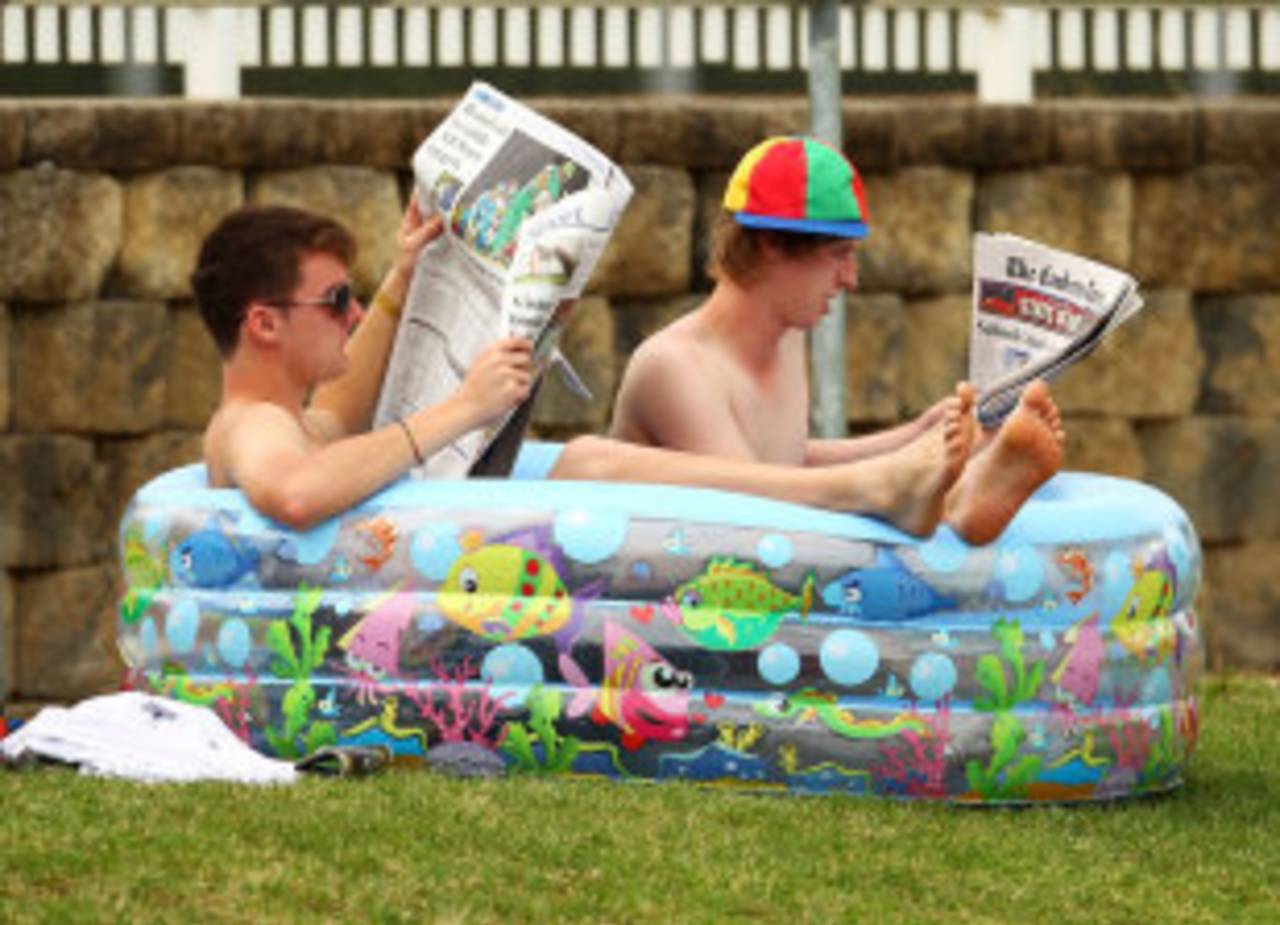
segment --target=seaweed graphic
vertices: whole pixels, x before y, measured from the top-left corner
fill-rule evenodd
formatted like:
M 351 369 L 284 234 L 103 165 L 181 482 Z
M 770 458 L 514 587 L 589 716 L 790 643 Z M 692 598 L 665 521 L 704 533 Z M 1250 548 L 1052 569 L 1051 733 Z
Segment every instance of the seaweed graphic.
M 751 753 L 752 749 L 762 738 L 765 732 L 765 727 L 757 723 L 750 723 L 744 726 L 740 726 L 732 722 L 717 723 L 720 744 L 727 748 L 747 754 Z
M 1164 706 L 1158 712 L 1158 725 L 1154 728 L 1139 711 L 1118 710 L 1115 719 L 1105 730 L 1115 755 L 1115 768 L 1120 772 L 1126 772 L 1136 778 L 1140 790 L 1160 785 L 1177 771 L 1179 758 L 1175 735 L 1175 725 L 1172 710 Z
M 528 723 L 508 722 L 505 727 L 507 734 L 501 746 L 502 751 L 514 759 L 518 770 L 535 773 L 560 773 L 570 770 L 582 747 L 582 742 L 575 737 L 561 736 L 554 726 L 562 711 L 562 696 L 560 692 L 537 685 L 530 691 L 527 703 L 530 714 Z M 541 755 L 534 748 L 534 744 L 541 744 Z
M 137 622 L 150 606 L 156 595 L 158 589 L 152 588 L 139 588 L 131 587 L 126 590 L 119 603 L 119 611 L 123 624 L 127 626 Z
M 330 627 L 321 627 L 312 632 L 312 616 L 322 597 L 322 589 L 301 583 L 296 595 L 293 613 L 287 623 L 273 623 L 268 629 L 265 640 L 275 656 L 269 667 L 277 677 L 293 681 L 282 700 L 283 722 L 279 731 L 268 725 L 265 730 L 270 745 L 277 754 L 287 759 L 297 759 L 326 745 L 335 744 L 338 738 L 332 724 L 322 721 L 310 722 L 311 715 L 316 706 L 317 696 L 311 681 L 311 673 L 323 663 L 329 645 Z
M 123 541 L 124 572 L 127 588 L 119 603 L 119 610 L 122 622 L 127 626 L 134 624 L 148 609 L 167 578 L 166 558 L 162 550 L 159 555 L 153 555 L 144 538 L 141 529 L 132 525 L 124 532 Z
M 997 712 L 1013 709 L 1016 705 L 1033 699 L 1043 679 L 1046 663 L 1038 661 L 1027 667 L 1023 654 L 1024 636 L 1018 621 L 1000 619 L 993 625 L 992 633 L 999 645 L 1000 657 L 990 653 L 982 655 L 977 662 L 976 671 L 977 680 L 987 693 L 974 699 L 975 709 L 986 712 Z M 1005 662 L 1012 673 L 1012 678 L 1007 674 Z
M 251 744 L 250 720 L 252 715 L 251 698 L 257 687 L 256 679 L 251 673 L 244 684 L 229 682 L 235 693 L 231 697 L 218 699 L 213 706 L 223 722 L 244 744 Z
M 1140 772 L 1140 781 L 1142 786 L 1146 787 L 1158 785 L 1176 775 L 1181 761 L 1176 736 L 1176 726 L 1172 709 L 1168 707 L 1161 707 L 1159 714 L 1159 730 L 1151 744 L 1150 752 Z
M 1043 760 L 1039 755 L 1018 755 L 1018 749 L 1026 738 L 1026 733 L 1021 724 L 1011 712 L 1002 712 L 995 717 L 991 733 L 992 752 L 986 768 L 973 759 L 966 763 L 966 773 L 970 786 L 986 800 L 1023 799 L 1027 797 L 1028 787 L 1040 770 Z
M 1027 665 L 1023 653 L 1024 636 L 1018 621 L 999 619 L 991 631 L 998 644 L 999 656 L 989 653 L 979 657 L 975 675 L 985 693 L 974 700 L 975 709 L 995 713 L 990 737 L 991 753 L 986 767 L 974 759 L 966 762 L 966 773 L 970 786 L 986 800 L 1026 799 L 1029 786 L 1042 767 L 1043 757 L 1018 753 L 1027 738 L 1026 731 L 1012 711 L 1017 705 L 1034 699 L 1044 676 L 1045 662 L 1041 660 Z
M 948 700 L 944 700 L 933 715 L 917 714 L 928 730 L 924 735 L 913 730 L 904 731 L 897 740 L 880 744 L 879 751 L 883 761 L 870 768 L 877 780 L 879 790 L 913 796 L 942 797 L 946 795 L 945 775 L 947 746 L 950 740 L 950 705 Z
M 485 683 L 477 693 L 468 698 L 468 679 L 479 674 L 479 670 L 472 667 L 469 658 L 465 658 L 455 671 L 450 671 L 437 659 L 432 661 L 430 666 L 438 681 L 427 685 L 405 689 L 404 694 L 418 706 L 421 716 L 426 718 L 436 727 L 442 742 L 457 742 L 468 741 L 491 750 L 499 746 L 507 733 L 505 728 L 493 736 L 492 731 L 498 713 L 503 707 L 507 694 L 495 698 L 491 695 L 489 683 Z M 443 692 L 445 700 L 437 705 L 436 694 Z

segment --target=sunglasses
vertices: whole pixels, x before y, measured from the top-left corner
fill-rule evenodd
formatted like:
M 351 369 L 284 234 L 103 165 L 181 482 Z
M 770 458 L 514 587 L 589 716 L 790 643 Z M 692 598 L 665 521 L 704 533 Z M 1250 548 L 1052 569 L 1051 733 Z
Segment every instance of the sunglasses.
M 353 299 L 353 293 L 350 284 L 344 283 L 333 288 L 324 298 L 304 300 L 284 300 L 266 301 L 265 304 L 275 307 L 305 306 L 309 305 L 327 308 L 330 313 L 337 319 L 345 318 L 349 312 Z

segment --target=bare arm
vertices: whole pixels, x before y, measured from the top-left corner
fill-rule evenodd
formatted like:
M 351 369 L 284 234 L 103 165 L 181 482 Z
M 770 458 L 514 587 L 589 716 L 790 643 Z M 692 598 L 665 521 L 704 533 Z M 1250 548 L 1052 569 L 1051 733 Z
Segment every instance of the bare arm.
M 945 410 L 951 405 L 958 403 L 958 384 L 957 393 L 941 399 L 913 420 L 889 429 L 862 436 L 843 439 L 810 439 L 806 445 L 806 465 L 821 466 L 848 463 L 892 452 L 915 440 L 944 418 Z
M 442 232 L 442 219 L 438 216 L 423 220 L 415 196 L 406 208 L 397 235 L 397 255 L 372 302 L 372 306 L 348 342 L 346 349 L 349 360 L 348 371 L 338 379 L 318 387 L 308 410 L 309 425 L 329 439 L 365 431 L 370 425 L 398 327 L 399 316 L 376 307 L 383 304 L 398 308 L 403 305 L 418 257 L 423 247 Z
M 736 424 L 728 397 L 714 379 L 706 374 L 705 360 L 685 345 L 674 345 L 651 340 L 636 352 L 626 370 L 615 409 L 612 435 L 620 439 L 705 455 L 739 459 L 754 459 L 755 455 Z
M 475 429 L 522 401 L 529 393 L 531 374 L 529 342 L 512 338 L 495 343 L 478 357 L 458 391 L 444 401 L 418 411 L 399 422 L 364 434 L 326 441 L 325 435 L 308 434 L 287 410 L 271 403 L 257 403 L 237 410 L 221 434 L 217 445 L 205 448 L 217 466 L 260 512 L 295 529 L 305 529 L 351 506 L 392 481 L 417 462 L 417 453 L 427 457 L 463 434 Z
M 806 442 L 805 466 L 825 466 L 853 462 L 892 452 L 912 441 L 927 429 L 920 426 L 920 418 L 892 428 L 861 436 L 841 439 L 810 439 Z

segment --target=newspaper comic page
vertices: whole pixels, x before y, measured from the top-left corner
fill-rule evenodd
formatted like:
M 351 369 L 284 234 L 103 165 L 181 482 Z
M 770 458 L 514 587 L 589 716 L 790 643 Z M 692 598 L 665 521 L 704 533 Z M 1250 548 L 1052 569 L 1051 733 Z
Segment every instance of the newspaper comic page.
M 552 358 L 564 317 L 561 306 L 581 293 L 631 195 L 632 186 L 618 166 L 581 139 L 489 85 L 477 81 L 448 116 L 422 143 L 411 160 L 416 191 L 424 215 L 444 213 L 445 232 L 422 253 L 410 286 L 375 416 L 377 426 L 449 397 L 461 383 L 475 356 L 497 338 L 515 333 L 533 340 L 540 372 Z M 419 475 L 463 477 L 500 432 L 506 419 L 485 430 L 468 434 L 427 459 Z M 515 416 L 521 425 L 513 440 L 521 438 L 528 413 Z
M 1135 279 L 1115 268 L 1009 234 L 977 233 L 974 240 L 974 278 L 969 377 L 979 394 L 977 412 L 984 427 L 993 427 L 1013 409 L 1024 387 L 1035 378 L 1050 379 L 1091 351 L 1111 329 L 1128 319 L 1142 307 Z

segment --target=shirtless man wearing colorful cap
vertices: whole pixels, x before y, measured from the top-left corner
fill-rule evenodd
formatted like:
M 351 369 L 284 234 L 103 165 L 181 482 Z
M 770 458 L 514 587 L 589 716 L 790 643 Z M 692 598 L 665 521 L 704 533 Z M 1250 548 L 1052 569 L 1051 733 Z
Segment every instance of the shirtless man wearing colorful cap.
M 583 437 L 569 443 L 553 473 L 553 477 L 648 481 L 727 489 L 879 517 L 912 534 L 929 535 L 944 520 L 970 543 L 983 544 L 997 537 L 1029 495 L 1060 467 L 1063 439 L 1060 416 L 1043 382 L 1032 384 L 998 432 L 980 435 L 973 414 L 974 389 L 965 382 L 912 422 L 877 434 L 842 440 L 819 440 L 808 437 L 809 398 L 805 336 L 826 313 L 830 298 L 857 285 L 855 242 L 867 234 L 867 212 L 860 176 L 840 152 L 810 138 L 772 138 L 748 152 L 731 177 L 710 263 L 716 286 L 706 302 L 642 343 L 627 366 L 615 408 L 611 438 Z

